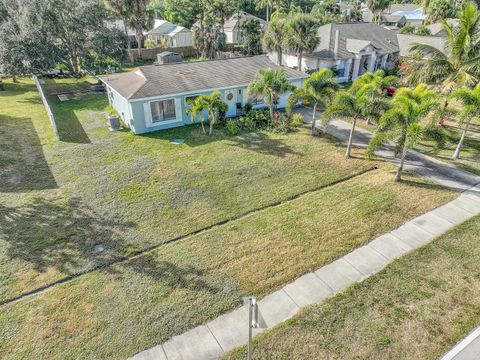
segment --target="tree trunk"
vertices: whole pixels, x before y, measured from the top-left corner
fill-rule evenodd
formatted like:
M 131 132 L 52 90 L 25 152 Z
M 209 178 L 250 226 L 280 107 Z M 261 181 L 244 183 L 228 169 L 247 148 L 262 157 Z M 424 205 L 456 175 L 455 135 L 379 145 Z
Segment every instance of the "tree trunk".
M 278 65 L 281 66 L 282 66 L 283 58 L 282 60 L 283 55 L 282 48 L 280 47 L 278 47 L 277 51 L 278 61 Z
M 298 54 L 298 62 L 297 66 L 299 71 L 302 71 L 302 67 L 303 53 L 301 50 Z
M 401 154 L 400 161 L 395 178 L 396 183 L 397 182 L 401 181 L 401 178 L 403 170 L 406 154 L 407 151 L 405 145 L 404 146 Z
M 213 113 L 209 113 L 209 135 L 212 135 L 213 131 L 213 127 L 216 121 L 215 115 Z
M 127 49 L 128 55 L 130 62 L 132 62 L 134 61 L 133 56 L 133 54 L 131 54 L 131 46 L 130 39 L 128 33 L 127 19 L 123 19 L 124 27 L 125 34 L 127 39 Z
M 269 105 L 269 111 L 270 113 L 271 121 L 274 121 L 274 109 L 273 104 L 271 105 Z
M 460 140 L 457 146 L 453 156 L 452 159 L 457 160 L 459 159 L 461 148 L 466 137 L 466 136 L 470 122 L 470 118 L 466 123 Z
M 204 118 L 200 119 L 201 126 L 204 134 L 206 134 L 206 130 L 204 124 L 204 120 L 202 119 Z
M 268 4 L 266 7 L 266 22 L 269 22 L 270 18 L 269 20 L 270 16 L 270 8 Z
M 140 58 L 141 58 L 141 44 L 143 36 L 144 35 L 137 32 L 136 35 L 137 47 L 137 51 Z
M 19 82 L 16 75 L 14 74 L 13 73 L 12 78 L 13 83 L 18 83 Z
M 314 103 L 313 112 L 313 116 L 312 123 L 311 134 L 313 137 L 316 133 L 316 118 L 317 106 L 317 102 Z
M 356 124 L 357 119 L 355 118 L 354 118 L 348 142 L 345 156 L 346 158 L 350 158 L 351 156 L 351 149 L 353 141 L 353 137 Z

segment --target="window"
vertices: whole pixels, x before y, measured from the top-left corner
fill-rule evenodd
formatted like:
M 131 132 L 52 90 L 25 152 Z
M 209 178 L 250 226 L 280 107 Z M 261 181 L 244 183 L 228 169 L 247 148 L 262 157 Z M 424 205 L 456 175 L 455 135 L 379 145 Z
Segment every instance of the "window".
M 344 77 L 345 75 L 345 68 L 338 68 L 337 71 L 337 75 L 338 73 L 337 77 Z
M 152 123 L 156 123 L 158 122 L 172 120 L 176 119 L 175 102 L 173 98 L 168 100 L 158 101 L 150 103 L 150 106 L 152 118 Z
M 200 95 L 192 95 L 194 96 L 189 96 L 185 97 L 185 108 L 187 109 L 191 109 L 192 107 L 191 102 L 195 101 L 195 99 Z
M 263 98 L 259 97 L 253 97 L 249 99 L 249 103 L 251 103 L 253 105 L 263 105 L 264 103 L 264 102 Z

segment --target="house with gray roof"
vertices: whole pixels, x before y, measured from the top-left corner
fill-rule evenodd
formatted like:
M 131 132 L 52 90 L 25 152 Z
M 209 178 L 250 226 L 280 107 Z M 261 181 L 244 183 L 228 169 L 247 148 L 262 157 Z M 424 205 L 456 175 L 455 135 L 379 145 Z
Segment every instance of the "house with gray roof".
M 402 17 L 406 20 L 404 21 L 416 26 L 422 25 L 426 17 L 426 16 L 421 5 L 413 4 L 392 4 L 382 12 L 380 24 L 384 25 L 394 19 L 396 19 L 390 16 L 397 17 L 398 20 Z M 366 6 L 362 10 L 362 18 L 364 22 L 373 22 L 373 14 Z
M 227 117 L 236 117 L 248 102 L 255 108 L 266 107 L 261 98 L 249 98 L 247 92 L 248 85 L 254 78 L 258 70 L 268 68 L 279 68 L 264 55 L 258 56 L 230 58 L 228 59 L 141 66 L 130 72 L 109 75 L 101 79 L 106 86 L 109 101 L 111 105 L 118 113 L 127 127 L 138 134 L 191 124 L 192 120 L 188 112 L 190 106 L 188 101 L 202 94 L 209 94 L 218 90 L 222 95 L 223 100 L 228 104 Z M 285 68 L 287 77 L 292 85 L 296 87 L 301 87 L 307 75 L 294 69 Z M 286 106 L 290 92 L 278 98 L 278 107 L 282 108 Z
M 369 71 L 374 71 L 380 68 L 387 69 L 394 67 L 399 50 L 396 32 L 384 28 L 376 24 L 370 23 L 333 23 L 319 27 L 317 34 L 320 40 L 319 44 L 313 52 L 303 55 L 302 70 L 311 71 L 326 68 L 335 68 L 338 73 L 337 81 L 342 82 L 354 80 L 363 73 Z M 297 67 L 297 55 L 286 52 L 282 57 L 282 64 L 291 67 Z M 278 55 L 275 51 L 267 54 L 274 62 L 278 63 Z
M 243 38 L 241 34 L 241 24 L 247 20 L 252 19 L 256 20 L 260 23 L 260 27 L 263 29 L 266 25 L 266 21 L 251 14 L 242 11 L 236 14 L 235 14 L 228 19 L 225 23 L 223 27 L 226 38 L 226 44 L 240 44 L 244 42 Z

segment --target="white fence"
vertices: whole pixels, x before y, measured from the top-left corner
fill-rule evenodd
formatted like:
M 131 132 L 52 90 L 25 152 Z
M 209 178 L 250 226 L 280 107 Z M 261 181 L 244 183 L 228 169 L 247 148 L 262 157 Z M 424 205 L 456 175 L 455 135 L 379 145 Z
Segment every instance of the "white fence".
M 37 75 L 34 75 L 34 80 L 37 88 L 40 94 L 47 113 L 49 118 L 57 140 L 60 140 L 56 123 L 52 112 L 40 82 L 40 80 Z

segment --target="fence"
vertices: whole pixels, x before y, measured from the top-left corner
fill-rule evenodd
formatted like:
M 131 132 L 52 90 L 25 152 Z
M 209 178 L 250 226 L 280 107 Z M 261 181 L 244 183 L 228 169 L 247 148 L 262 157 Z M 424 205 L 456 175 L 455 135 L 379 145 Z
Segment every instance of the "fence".
M 60 139 L 55 119 L 51 110 L 50 105 L 49 105 L 46 97 L 40 82 L 40 80 L 37 75 L 34 75 L 34 80 L 37 88 L 40 94 L 47 113 L 49 118 L 57 140 L 61 140 Z

